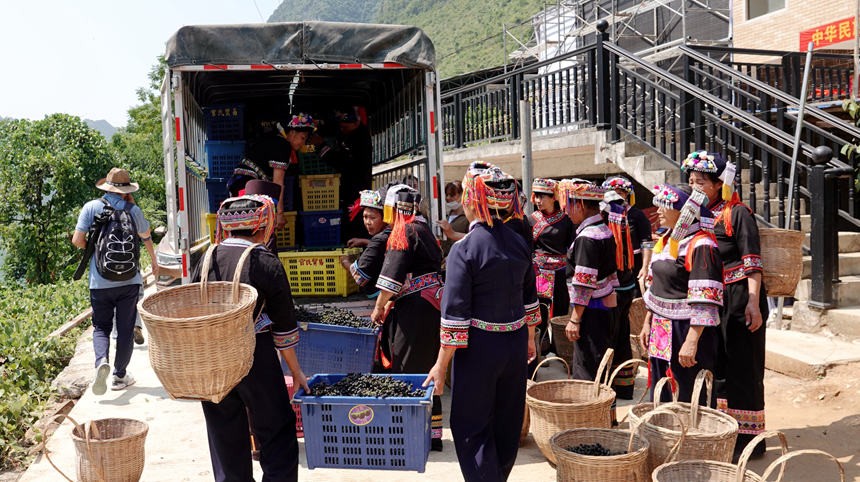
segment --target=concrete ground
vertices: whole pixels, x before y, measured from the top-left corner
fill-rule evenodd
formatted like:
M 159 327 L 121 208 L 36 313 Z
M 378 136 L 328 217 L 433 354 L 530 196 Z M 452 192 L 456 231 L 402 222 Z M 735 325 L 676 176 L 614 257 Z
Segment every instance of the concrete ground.
M 99 418 L 120 417 L 146 421 L 149 425 L 146 447 L 146 465 L 142 481 L 199 481 L 212 480 L 205 426 L 200 403 L 171 400 L 161 386 L 149 364 L 147 345 L 136 346 L 129 369 L 138 381 L 129 389 L 97 396 L 87 390 L 69 414 L 80 423 Z M 855 366 L 829 372 L 826 378 L 806 382 L 768 371 L 766 379 L 768 415 L 768 428 L 782 430 L 788 435 L 790 449 L 817 448 L 833 453 L 845 465 L 847 480 L 860 480 L 860 392 L 860 383 Z M 304 454 L 304 445 L 300 439 L 301 463 L 299 477 L 304 480 L 343 481 L 461 480 L 450 431 L 446 425 L 444 432 L 445 452 L 431 452 L 424 473 L 391 471 L 307 469 Z M 556 479 L 555 469 L 546 461 L 529 435 L 519 452 L 517 462 L 510 477 L 510 481 L 551 481 Z M 49 440 L 48 448 L 55 463 L 72 477 L 76 457 L 70 435 L 71 424 L 64 421 Z M 791 464 L 785 480 L 836 480 L 835 471 L 825 459 L 811 457 Z M 63 481 L 43 457 L 39 457 L 22 476 L 23 481 Z M 93 357 L 88 331 L 82 338 L 74 363 L 92 367 Z M 565 377 L 561 365 L 555 362 L 540 371 L 538 381 Z M 750 468 L 759 473 L 779 454 L 772 445 L 765 458 L 751 462 Z M 637 379 L 637 399 L 647 374 L 641 369 Z M 619 417 L 624 416 L 631 402 L 620 400 Z M 447 409 L 450 405 L 450 391 L 446 391 L 443 401 Z M 263 476 L 255 462 L 255 475 L 259 481 Z

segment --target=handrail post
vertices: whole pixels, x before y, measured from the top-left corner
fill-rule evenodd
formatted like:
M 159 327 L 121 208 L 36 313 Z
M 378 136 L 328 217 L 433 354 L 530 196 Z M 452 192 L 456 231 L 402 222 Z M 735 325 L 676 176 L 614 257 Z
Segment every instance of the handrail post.
M 510 88 L 510 109 L 511 135 L 512 139 L 516 139 L 520 138 L 520 102 L 522 100 L 522 73 L 521 73 L 511 77 Z
M 609 42 L 609 35 L 606 31 L 610 25 L 605 19 L 601 19 L 596 26 L 598 31 L 596 43 L 595 57 L 596 89 L 596 102 L 597 110 L 596 122 L 595 126 L 599 129 L 604 129 L 609 127 L 611 114 L 610 103 L 611 94 L 609 61 L 610 53 L 604 47 L 604 42 Z
M 454 98 L 455 114 L 455 148 L 462 148 L 464 144 L 464 126 L 465 124 L 464 111 L 462 103 L 462 93 L 457 93 Z
M 838 254 L 837 242 L 837 221 L 836 212 L 838 208 L 838 201 L 836 197 L 836 181 L 828 176 L 826 172 L 828 168 L 826 163 L 832 158 L 832 150 L 825 146 L 820 146 L 814 149 L 812 160 L 815 165 L 811 168 L 809 176 L 809 190 L 811 194 L 811 219 L 810 246 L 812 255 L 811 266 L 811 294 L 809 304 L 817 309 L 827 309 L 833 306 L 833 285 L 835 258 Z

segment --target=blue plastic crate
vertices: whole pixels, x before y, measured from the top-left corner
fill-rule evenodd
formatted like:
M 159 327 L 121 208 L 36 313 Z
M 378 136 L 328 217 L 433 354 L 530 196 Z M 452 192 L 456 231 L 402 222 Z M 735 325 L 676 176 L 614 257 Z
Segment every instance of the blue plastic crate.
M 378 328 L 355 328 L 315 323 L 308 323 L 308 329 L 300 329 L 299 341 L 296 347 L 296 352 L 300 367 L 304 373 L 309 375 L 314 374 L 335 372 L 340 373 L 368 373 L 372 371 L 378 333 Z M 289 373 L 285 363 L 281 358 L 281 364 L 285 374 Z
M 239 140 L 244 138 L 244 124 L 243 120 L 244 104 L 231 104 L 229 105 L 215 105 L 209 106 L 203 109 L 207 139 L 212 140 Z
M 221 203 L 223 201 L 229 197 L 229 192 L 227 188 L 227 179 L 223 178 L 209 178 L 205 180 L 208 194 L 209 208 L 209 213 L 217 213 Z
M 304 236 L 304 246 L 317 248 L 324 247 L 338 247 L 341 243 L 341 221 L 342 213 L 336 210 L 334 211 L 306 211 L 300 212 Z
M 211 177 L 222 178 L 228 178 L 232 175 L 234 170 L 242 159 L 245 151 L 245 141 L 210 141 L 205 142 L 205 150 L 208 170 Z
M 319 397 L 307 396 L 302 388 L 293 396 L 293 402 L 301 404 L 306 456 L 309 469 L 322 468 L 349 468 L 424 471 L 430 448 L 432 395 L 434 387 L 431 382 L 424 397 L 404 398 L 336 397 L 329 396 Z M 427 375 L 406 374 L 390 376 L 413 384 L 413 388 L 420 388 Z M 313 377 L 308 381 L 309 387 L 321 381 L 333 384 L 347 375 L 322 374 Z

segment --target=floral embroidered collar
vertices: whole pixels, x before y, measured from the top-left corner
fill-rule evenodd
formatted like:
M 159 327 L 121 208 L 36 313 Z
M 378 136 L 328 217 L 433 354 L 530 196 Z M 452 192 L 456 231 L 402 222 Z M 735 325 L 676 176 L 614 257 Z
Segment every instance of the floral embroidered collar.
M 596 224 L 603 222 L 603 218 L 601 214 L 596 214 L 584 220 L 579 226 L 576 231 L 576 234 L 579 235 L 581 231 L 590 226 Z

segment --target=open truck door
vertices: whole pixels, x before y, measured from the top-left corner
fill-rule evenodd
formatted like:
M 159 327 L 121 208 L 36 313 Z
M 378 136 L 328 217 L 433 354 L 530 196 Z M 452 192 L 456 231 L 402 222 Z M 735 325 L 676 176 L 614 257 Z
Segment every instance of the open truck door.
M 211 210 L 211 174 L 205 148 L 211 137 L 205 126 L 203 109 L 212 105 L 237 104 L 246 105 L 246 124 L 254 110 L 279 106 L 285 114 L 331 110 L 340 105 L 364 105 L 373 146 L 373 186 L 405 179 L 407 173 L 417 177 L 432 224 L 443 216 L 443 205 L 439 86 L 433 44 L 419 28 L 405 26 L 316 22 L 182 27 L 168 42 L 166 57 L 168 70 L 162 90 L 162 112 L 168 227 L 168 233 L 159 249 L 158 263 L 166 274 L 162 286 L 173 279 L 188 282 L 193 261 L 211 241 L 205 220 Z

